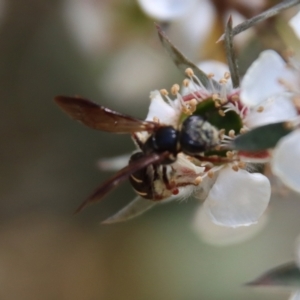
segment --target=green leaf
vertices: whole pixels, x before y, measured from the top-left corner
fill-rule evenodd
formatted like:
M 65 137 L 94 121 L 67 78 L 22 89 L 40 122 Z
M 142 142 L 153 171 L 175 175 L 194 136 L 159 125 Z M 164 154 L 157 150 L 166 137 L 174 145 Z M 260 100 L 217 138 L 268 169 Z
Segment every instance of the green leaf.
M 102 224 L 110 224 L 119 222 L 123 222 L 129 220 L 142 214 L 148 210 L 156 205 L 158 205 L 160 202 L 151 201 L 151 200 L 144 199 L 138 196 L 131 202 L 126 206 L 116 213 L 107 219 L 102 222 Z
M 186 68 L 191 68 L 196 76 L 197 76 L 204 87 L 211 91 L 212 89 L 213 84 L 213 88 L 219 91 L 221 87 L 221 86 L 218 82 L 213 79 L 208 77 L 205 72 L 201 70 L 193 63 L 186 58 L 172 43 L 163 31 L 160 26 L 156 25 L 158 32 L 158 34 L 163 46 L 166 50 L 175 64 L 178 68 L 186 77 L 185 72 Z M 195 80 L 193 81 L 197 84 L 200 84 Z
M 287 124 L 286 122 L 280 122 L 276 123 L 270 124 L 255 128 L 248 132 L 240 135 L 235 138 L 232 142 L 232 148 L 236 150 L 247 151 L 253 152 L 260 151 L 272 148 L 274 148 L 279 140 L 283 137 L 291 132 L 292 130 Z
M 261 276 L 246 284 L 246 285 L 253 286 L 277 286 L 296 287 L 300 287 L 300 271 L 297 266 L 294 262 L 289 263 L 285 264 L 272 269 L 265 273 Z

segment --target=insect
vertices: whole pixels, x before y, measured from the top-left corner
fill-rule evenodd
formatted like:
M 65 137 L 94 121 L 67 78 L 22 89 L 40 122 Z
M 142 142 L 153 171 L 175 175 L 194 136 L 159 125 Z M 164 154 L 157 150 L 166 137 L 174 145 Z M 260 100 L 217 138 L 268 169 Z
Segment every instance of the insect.
M 78 97 L 57 96 L 54 100 L 59 107 L 72 118 L 93 129 L 114 133 L 131 134 L 140 150 L 132 155 L 127 166 L 120 170 L 112 177 L 100 185 L 78 208 L 75 213 L 79 212 L 88 204 L 99 201 L 108 193 L 128 178 L 135 191 L 143 198 L 158 201 L 178 193 L 178 187 L 190 184 L 190 182 L 177 184 L 170 179 L 176 170 L 168 170 L 168 166 L 175 162 L 179 153 L 183 153 L 196 158 L 202 153 L 213 148 L 219 144 L 219 131 L 202 117 L 198 115 L 192 115 L 187 117 L 182 123 L 179 128 L 150 121 L 144 121 L 112 110 L 94 103 L 89 100 Z M 148 138 L 143 142 L 138 136 L 138 132 L 148 132 Z

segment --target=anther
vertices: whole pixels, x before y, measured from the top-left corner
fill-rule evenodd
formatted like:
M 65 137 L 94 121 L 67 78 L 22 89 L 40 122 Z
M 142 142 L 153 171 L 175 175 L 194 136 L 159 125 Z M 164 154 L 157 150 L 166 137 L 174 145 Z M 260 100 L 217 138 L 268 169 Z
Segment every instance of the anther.
M 218 110 L 219 115 L 223 117 L 225 116 L 225 112 L 224 111 L 220 109 L 221 110 Z
M 227 79 L 223 78 L 219 80 L 219 83 L 222 84 L 226 84 L 227 83 Z
M 225 133 L 225 129 L 220 129 L 219 131 L 219 135 L 220 139 L 223 139 Z
M 293 122 L 288 122 L 288 121 L 283 124 L 283 125 L 285 129 L 291 130 L 295 128 L 295 124 L 294 126 Z
M 246 163 L 241 161 L 238 162 L 238 167 L 242 169 L 244 169 L 246 167 Z
M 225 98 L 222 98 L 220 101 L 223 106 L 225 104 L 229 101 Z
M 153 122 L 158 123 L 160 123 L 159 118 L 154 116 L 153 118 Z
M 194 183 L 195 185 L 199 185 L 203 180 L 201 176 L 197 176 L 199 177 L 196 177 Z
M 231 160 L 234 156 L 234 153 L 231 151 L 227 151 L 226 153 L 226 157 L 230 158 Z
M 209 170 L 207 174 L 209 178 L 213 178 L 214 176 L 214 171 L 210 170 Z
M 263 106 L 259 106 L 257 109 L 257 112 L 263 112 L 264 111 L 264 107 Z
M 180 86 L 178 84 L 174 84 L 171 88 L 171 92 L 173 95 L 177 95 L 180 89 Z
M 224 74 L 224 78 L 228 80 L 231 76 L 229 72 L 225 72 Z
M 186 79 L 183 80 L 183 85 L 184 87 L 188 87 L 190 83 L 190 80 L 186 78 Z
M 240 134 L 243 134 L 247 132 L 248 130 L 247 129 L 243 127 L 243 128 L 240 129 Z
M 235 136 L 235 131 L 234 130 L 230 130 L 228 134 L 230 136 L 228 137 L 234 138 Z
M 213 78 L 215 75 L 212 73 L 208 73 L 207 76 L 209 79 Z
M 161 89 L 160 92 L 162 96 L 167 96 L 169 94 L 167 90 L 165 89 Z
M 219 99 L 219 95 L 217 93 L 213 93 L 212 96 L 211 96 L 213 101 L 215 101 Z
M 185 71 L 185 74 L 189 77 L 193 77 L 194 75 L 194 73 L 192 69 L 191 68 L 187 68 Z
M 236 173 L 239 169 L 238 164 L 237 166 L 236 164 L 232 166 L 232 170 L 236 171 Z
M 239 95 L 236 94 L 231 96 L 231 100 L 234 102 L 239 101 Z

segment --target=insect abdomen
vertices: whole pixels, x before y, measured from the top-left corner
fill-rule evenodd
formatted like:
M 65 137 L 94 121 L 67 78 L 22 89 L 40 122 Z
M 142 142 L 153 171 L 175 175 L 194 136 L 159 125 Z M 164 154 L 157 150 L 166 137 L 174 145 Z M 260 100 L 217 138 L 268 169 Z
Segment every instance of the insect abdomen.
M 129 179 L 132 186 L 136 193 L 142 197 L 146 199 L 154 200 L 155 196 L 153 190 L 153 180 L 152 176 L 149 175 L 148 168 L 149 168 L 153 167 L 151 165 L 137 171 L 130 175 Z M 143 155 L 144 157 L 144 153 L 140 152 L 138 152 L 134 154 L 130 157 L 129 164 L 134 161 L 140 159 Z

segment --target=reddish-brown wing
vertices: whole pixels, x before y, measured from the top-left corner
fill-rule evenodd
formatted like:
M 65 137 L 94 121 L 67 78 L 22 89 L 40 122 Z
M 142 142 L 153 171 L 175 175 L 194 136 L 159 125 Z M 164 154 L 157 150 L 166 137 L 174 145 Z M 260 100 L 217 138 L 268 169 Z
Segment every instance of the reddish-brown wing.
M 84 208 L 88 205 L 92 203 L 97 202 L 103 199 L 108 193 L 119 185 L 124 181 L 132 174 L 137 171 L 150 165 L 155 163 L 158 164 L 160 163 L 169 156 L 169 152 L 164 152 L 160 154 L 151 153 L 151 154 L 143 156 L 141 159 L 134 161 L 119 171 L 113 176 L 99 186 L 80 206 L 76 209 L 75 214 L 80 212 Z
M 157 123 L 140 120 L 124 114 L 119 113 L 102 106 L 96 104 L 86 99 L 81 98 L 77 97 L 57 96 L 54 100 L 64 112 L 65 112 L 72 118 L 81 122 L 87 126 L 91 128 L 103 131 L 111 132 L 116 133 L 130 133 L 142 131 L 146 131 L 151 132 L 155 130 L 159 125 Z

